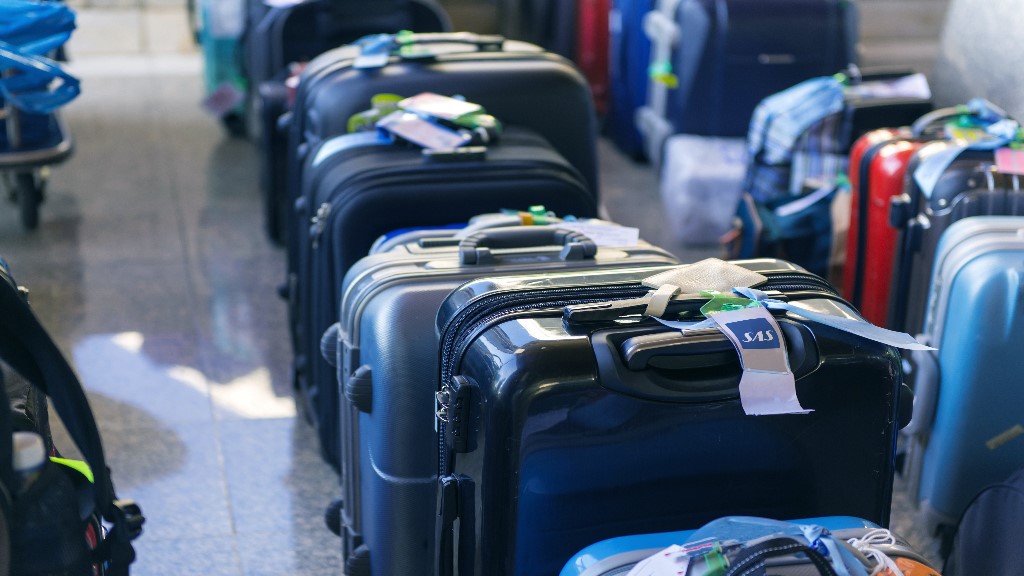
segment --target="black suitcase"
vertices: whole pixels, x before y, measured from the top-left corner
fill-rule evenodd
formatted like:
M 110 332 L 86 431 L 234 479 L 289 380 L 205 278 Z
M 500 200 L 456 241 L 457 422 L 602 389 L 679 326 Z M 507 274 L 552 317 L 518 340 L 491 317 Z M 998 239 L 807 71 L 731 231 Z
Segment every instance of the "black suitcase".
M 953 223 L 965 217 L 987 215 L 1024 215 L 1024 193 L 1021 189 L 1021 177 L 997 172 L 993 150 L 965 150 L 944 169 L 931 192 L 923 192 L 915 175 L 919 167 L 930 158 L 941 155 L 960 145 L 955 141 L 942 140 L 928 143 L 915 153 L 908 167 L 904 194 L 892 199 L 889 223 L 899 230 L 890 294 L 888 328 L 917 334 L 922 330 L 930 288 L 929 283 L 938 245 L 943 232 Z
M 288 211 L 284 196 L 273 192 L 283 189 L 286 177 L 288 136 L 285 128 L 278 129 L 278 119 L 288 108 L 286 80 L 292 62 L 308 62 L 323 52 L 352 42 L 368 34 L 393 33 L 402 30 L 414 30 L 420 32 L 446 32 L 451 28 L 447 15 L 433 0 L 386 1 L 372 3 L 330 0 L 311 0 L 297 5 L 269 10 L 246 38 L 250 92 L 250 135 L 260 142 L 261 157 L 261 184 L 264 202 L 266 232 L 272 240 L 281 243 L 284 239 L 283 220 Z
M 500 141 L 478 155 L 459 153 L 430 155 L 409 144 L 362 144 L 366 133 L 347 135 L 329 140 L 310 153 L 304 173 L 303 190 L 315 216 L 311 226 L 301 229 L 298 267 L 289 285 L 289 306 L 293 326 L 296 382 L 317 425 L 325 458 L 336 467 L 339 458 L 338 383 L 335 372 L 320 355 L 321 336 L 338 319 L 343 275 L 360 258 L 366 255 L 376 238 L 392 230 L 463 222 L 475 215 L 511 207 L 541 204 L 558 215 L 596 216 L 597 207 L 583 177 L 542 138 L 528 130 L 508 126 Z
M 723 515 L 752 515 L 778 518 L 852 514 L 885 526 L 889 517 L 898 416 L 911 408 L 901 383 L 899 354 L 894 348 L 786 313 L 776 317 L 788 349 L 800 403 L 814 413 L 747 417 L 736 392 L 741 369 L 734 347 L 716 329 L 687 336 L 641 316 L 649 289 L 639 281 L 662 269 L 476 280 L 449 295 L 437 316 L 441 345 L 439 407 L 439 572 L 441 576 L 555 574 L 580 547 L 609 537 L 699 525 Z M 770 278 L 761 290 L 777 290 L 790 300 L 828 315 L 857 317 L 824 280 L 777 259 L 735 262 Z M 687 311 L 688 316 L 708 299 L 691 295 L 668 307 L 672 315 Z
M 285 204 L 292 207 L 301 195 L 302 169 L 305 156 L 325 139 L 347 132 L 349 117 L 367 109 L 374 95 L 389 92 L 409 97 L 427 91 L 445 95 L 457 94 L 483 106 L 503 123 L 527 127 L 541 135 L 580 172 L 592 193 L 597 195 L 596 124 L 590 92 L 586 81 L 571 62 L 530 44 L 504 40 L 500 37 L 459 33 L 455 34 L 422 34 L 403 39 L 402 56 L 394 52 L 383 68 L 355 68 L 363 49 L 359 46 L 349 46 L 330 51 L 311 62 L 301 76 L 290 121 L 287 186 L 284 191 L 274 189 L 271 194 L 286 194 Z M 288 235 L 293 236 L 294 227 L 306 227 L 313 215 L 307 206 L 299 206 L 289 218 Z M 289 271 L 296 246 L 289 241 Z

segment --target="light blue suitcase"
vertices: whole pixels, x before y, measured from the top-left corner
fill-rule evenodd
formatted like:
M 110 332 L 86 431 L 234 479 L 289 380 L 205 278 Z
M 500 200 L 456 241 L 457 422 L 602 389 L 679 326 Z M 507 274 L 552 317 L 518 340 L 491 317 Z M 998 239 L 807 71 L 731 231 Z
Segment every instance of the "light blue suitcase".
M 697 530 L 684 530 L 682 531 L 623 536 L 600 541 L 585 548 L 568 561 L 561 571 L 559 576 L 625 576 L 639 562 L 674 544 L 684 544 L 690 542 Z M 793 520 L 795 524 L 821 526 L 831 531 L 868 529 L 878 527 L 874 524 L 858 518 L 846 516 L 834 516 L 829 517 Z
M 1024 389 L 1020 382 L 1024 369 L 1024 276 L 1024 216 L 979 216 L 962 219 L 946 229 L 939 243 L 932 274 L 923 335 L 918 338 L 939 350 L 914 352 L 912 381 L 916 397 L 913 420 L 904 431 L 908 441 L 906 476 L 914 498 L 918 501 L 930 526 L 954 527 L 969 501 L 987 485 L 1006 478 L 1024 464 Z

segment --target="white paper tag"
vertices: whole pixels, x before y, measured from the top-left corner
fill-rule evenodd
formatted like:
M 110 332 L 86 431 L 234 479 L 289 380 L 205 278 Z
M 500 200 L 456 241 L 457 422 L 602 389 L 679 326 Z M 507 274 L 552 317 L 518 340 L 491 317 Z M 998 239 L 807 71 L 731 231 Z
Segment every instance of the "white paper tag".
M 673 545 L 641 561 L 631 569 L 627 576 L 670 576 L 685 575 L 689 567 L 690 558 L 683 546 Z
M 439 150 L 448 150 L 462 146 L 470 142 L 471 136 L 463 133 L 452 131 L 432 123 L 414 114 L 401 111 L 396 111 L 377 122 L 377 127 L 425 148 Z
M 800 404 L 796 394 L 795 379 L 790 369 L 785 345 L 778 324 L 766 308 L 760 306 L 738 310 L 713 313 L 710 317 L 726 335 L 739 353 L 743 372 L 739 386 L 741 403 L 746 414 L 753 415 L 808 413 Z
M 848 92 L 862 98 L 912 98 L 927 99 L 931 98 L 931 91 L 926 76 L 921 73 L 916 73 L 889 80 L 870 80 L 848 88 Z
M 582 233 L 592 240 L 598 247 L 622 247 L 635 246 L 639 244 L 639 229 L 623 226 L 575 221 L 577 222 L 558 222 L 557 227 Z
M 404 99 L 398 103 L 398 107 L 404 110 L 426 116 L 452 121 L 467 115 L 481 113 L 483 109 L 480 105 L 432 93 L 427 92 Z
M 381 51 L 381 52 L 365 54 L 361 54 L 354 60 L 353 67 L 356 69 L 375 69 L 384 68 L 389 63 L 390 57 L 390 53 L 386 51 Z

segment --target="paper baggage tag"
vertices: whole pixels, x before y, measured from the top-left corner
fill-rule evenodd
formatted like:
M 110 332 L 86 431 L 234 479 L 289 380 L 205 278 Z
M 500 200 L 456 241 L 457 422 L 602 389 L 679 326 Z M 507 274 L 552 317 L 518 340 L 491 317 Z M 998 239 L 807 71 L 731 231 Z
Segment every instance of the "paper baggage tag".
M 480 105 L 432 93 L 426 92 L 400 101 L 397 107 L 424 116 L 433 117 L 445 120 L 452 121 L 467 115 L 484 113 L 484 109 Z
M 948 139 L 961 141 L 967 144 L 975 143 L 991 137 L 983 128 L 977 127 L 968 127 L 962 126 L 955 122 L 945 124 L 944 131 Z
M 469 134 L 452 131 L 432 123 L 415 114 L 402 111 L 396 111 L 377 122 L 377 127 L 389 133 L 428 149 L 441 150 L 450 150 L 467 144 L 473 139 Z
M 796 394 L 795 378 L 790 369 L 786 347 L 780 328 L 770 312 L 761 306 L 709 313 L 709 317 L 730 340 L 738 352 L 743 370 L 739 387 L 741 403 L 746 414 L 755 415 L 806 413 L 811 412 L 801 406 Z
M 1024 175 L 1024 150 L 1020 149 L 1006 148 L 1001 148 L 995 151 L 995 160 L 997 168 L 1002 174 Z
M 589 238 L 599 247 L 626 247 L 638 245 L 640 241 L 638 228 L 606 224 L 577 221 L 559 223 L 557 227 L 582 233 Z
M 627 576 L 679 576 L 687 574 L 690 562 L 690 557 L 686 549 L 678 545 L 673 545 L 643 560 L 637 564 L 628 572 Z

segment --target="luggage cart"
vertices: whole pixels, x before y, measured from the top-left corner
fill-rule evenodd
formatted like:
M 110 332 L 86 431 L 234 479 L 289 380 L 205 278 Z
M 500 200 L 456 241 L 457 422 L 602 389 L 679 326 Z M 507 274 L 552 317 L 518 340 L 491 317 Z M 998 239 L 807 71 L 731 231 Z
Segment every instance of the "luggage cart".
M 58 113 L 36 114 L 23 112 L 9 103 L 5 103 L 0 113 L 3 128 L 0 132 L 0 181 L 6 189 L 11 202 L 18 205 L 22 225 L 28 230 L 37 229 L 39 221 L 39 206 L 43 202 L 45 189 L 49 178 L 49 167 L 64 161 L 72 154 L 73 146 L 69 131 Z

